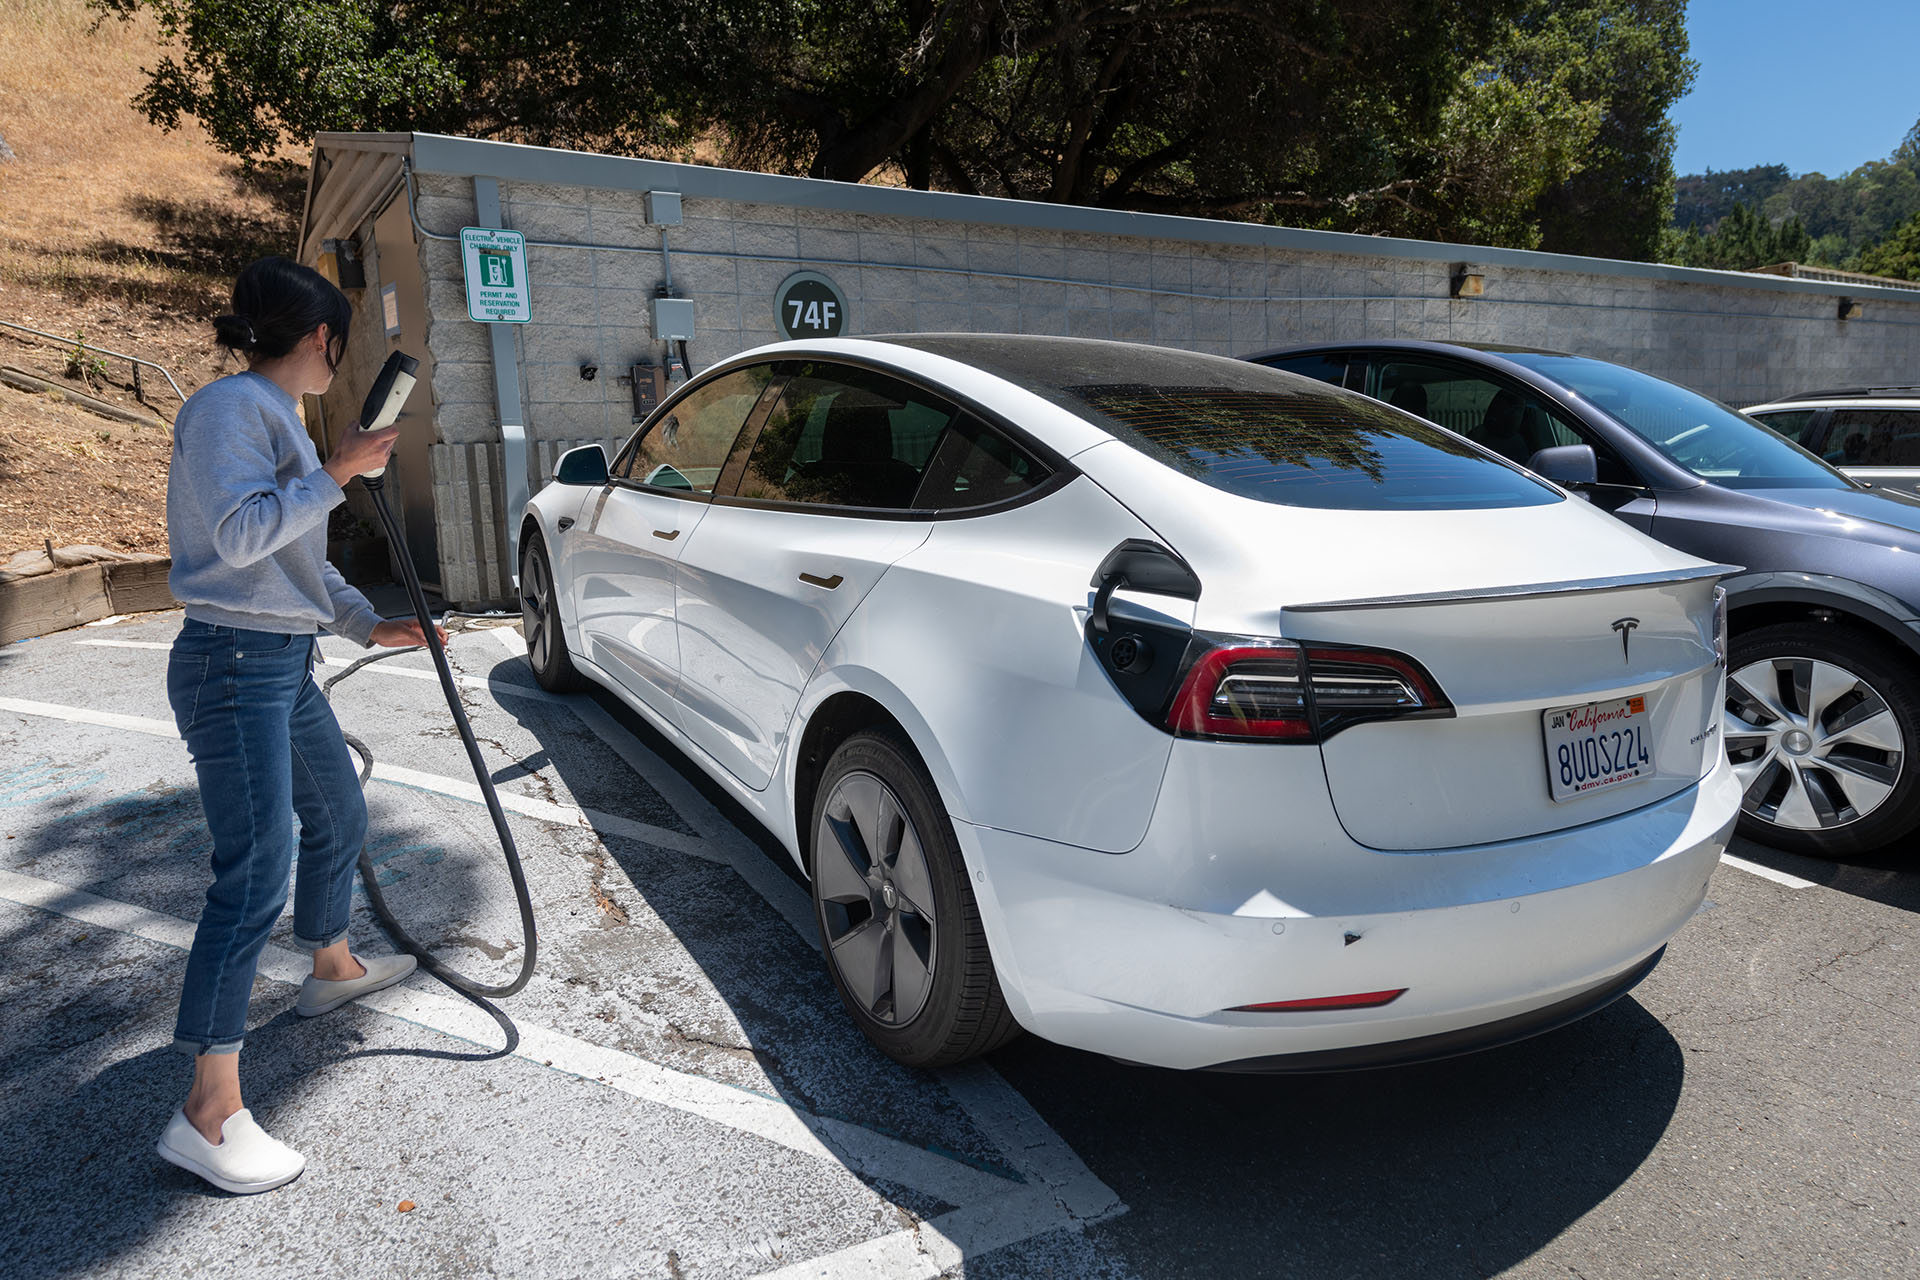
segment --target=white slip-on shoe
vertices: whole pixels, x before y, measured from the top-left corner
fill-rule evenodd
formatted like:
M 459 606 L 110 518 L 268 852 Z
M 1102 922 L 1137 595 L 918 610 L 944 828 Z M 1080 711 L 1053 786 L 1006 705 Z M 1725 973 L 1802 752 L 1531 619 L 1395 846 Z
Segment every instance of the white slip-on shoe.
M 177 1110 L 156 1146 L 158 1156 L 197 1175 L 222 1190 L 238 1194 L 265 1192 L 296 1179 L 304 1169 L 305 1157 L 264 1132 L 251 1116 L 250 1110 L 241 1109 L 223 1123 L 221 1144 L 210 1144 L 186 1118 L 183 1110 Z
M 301 1017 L 314 1017 L 339 1007 L 360 996 L 383 989 L 401 981 L 415 970 L 418 961 L 411 955 L 393 955 L 380 957 L 358 957 L 366 971 L 360 978 L 332 981 L 322 980 L 310 975 L 304 980 L 295 1011 Z

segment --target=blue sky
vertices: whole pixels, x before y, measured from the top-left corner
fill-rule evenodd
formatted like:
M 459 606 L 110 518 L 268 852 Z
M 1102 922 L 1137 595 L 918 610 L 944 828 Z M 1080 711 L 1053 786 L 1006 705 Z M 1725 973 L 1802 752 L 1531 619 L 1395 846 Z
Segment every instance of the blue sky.
M 1693 90 L 1670 115 L 1679 129 L 1674 168 L 1679 175 L 1783 162 L 1795 175 L 1815 170 L 1831 177 L 1891 153 L 1920 115 L 1920 78 L 1913 59 L 1920 50 L 1920 0 L 1689 0 L 1686 13 L 1692 56 L 1700 65 Z

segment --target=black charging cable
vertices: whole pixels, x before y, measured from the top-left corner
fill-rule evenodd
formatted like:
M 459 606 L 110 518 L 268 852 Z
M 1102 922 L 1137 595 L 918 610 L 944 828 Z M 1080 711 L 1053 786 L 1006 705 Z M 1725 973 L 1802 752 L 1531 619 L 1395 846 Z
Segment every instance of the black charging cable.
M 523 956 L 518 973 L 505 984 L 485 984 L 464 975 L 438 959 L 400 924 L 387 904 L 368 853 L 363 846 L 357 865 L 371 908 L 400 949 L 415 956 L 422 969 L 464 996 L 498 998 L 516 994 L 529 982 L 537 960 L 537 935 L 532 904 L 522 864 L 488 769 L 477 744 L 403 534 L 385 498 L 383 476 L 362 476 L 390 545 L 396 549 L 403 580 L 437 672 L 439 680 L 503 850 L 518 907 L 523 936 Z M 323 692 L 369 663 L 413 651 L 407 648 L 362 658 L 325 682 Z M 349 735 L 342 735 L 364 761 L 360 777 L 363 787 L 373 773 L 373 756 L 365 743 Z M 487 1009 L 517 1043 L 517 1033 L 499 1010 Z

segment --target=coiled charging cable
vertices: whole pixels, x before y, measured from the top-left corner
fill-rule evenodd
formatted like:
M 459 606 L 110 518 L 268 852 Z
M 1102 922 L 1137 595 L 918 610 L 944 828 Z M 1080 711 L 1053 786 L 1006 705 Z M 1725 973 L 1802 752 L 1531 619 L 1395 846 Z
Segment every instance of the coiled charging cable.
M 386 902 L 371 859 L 363 845 L 357 866 L 372 910 L 399 948 L 415 957 L 422 969 L 448 986 L 484 1004 L 484 999 L 511 996 L 526 987 L 537 960 L 537 935 L 531 899 L 519 855 L 486 764 L 474 736 L 404 537 L 384 495 L 384 476 L 362 476 L 390 545 L 397 549 L 402 578 L 434 663 L 444 695 L 502 847 L 518 908 L 523 937 L 523 955 L 518 973 L 508 983 L 488 984 L 466 976 L 438 959 L 400 924 Z M 418 650 L 422 646 L 411 646 L 361 658 L 323 683 L 323 695 L 330 694 L 331 687 L 368 664 Z M 354 736 L 342 734 L 348 744 L 362 758 L 361 782 L 363 787 L 373 774 L 373 756 L 366 744 Z M 511 1037 L 506 1053 L 517 1043 L 517 1032 L 502 1012 L 485 1005 Z

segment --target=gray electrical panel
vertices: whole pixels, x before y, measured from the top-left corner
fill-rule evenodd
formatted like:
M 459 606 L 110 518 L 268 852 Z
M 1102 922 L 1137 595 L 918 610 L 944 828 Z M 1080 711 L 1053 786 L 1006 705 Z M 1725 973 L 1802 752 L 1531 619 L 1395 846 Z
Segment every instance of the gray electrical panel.
M 670 298 L 653 298 L 652 303 L 652 315 L 654 338 L 668 341 L 691 340 L 695 337 L 694 324 L 694 305 L 692 299 Z
M 681 196 L 679 192 L 661 191 L 649 191 L 644 196 L 647 220 L 651 224 L 665 226 L 677 226 L 682 224 Z

